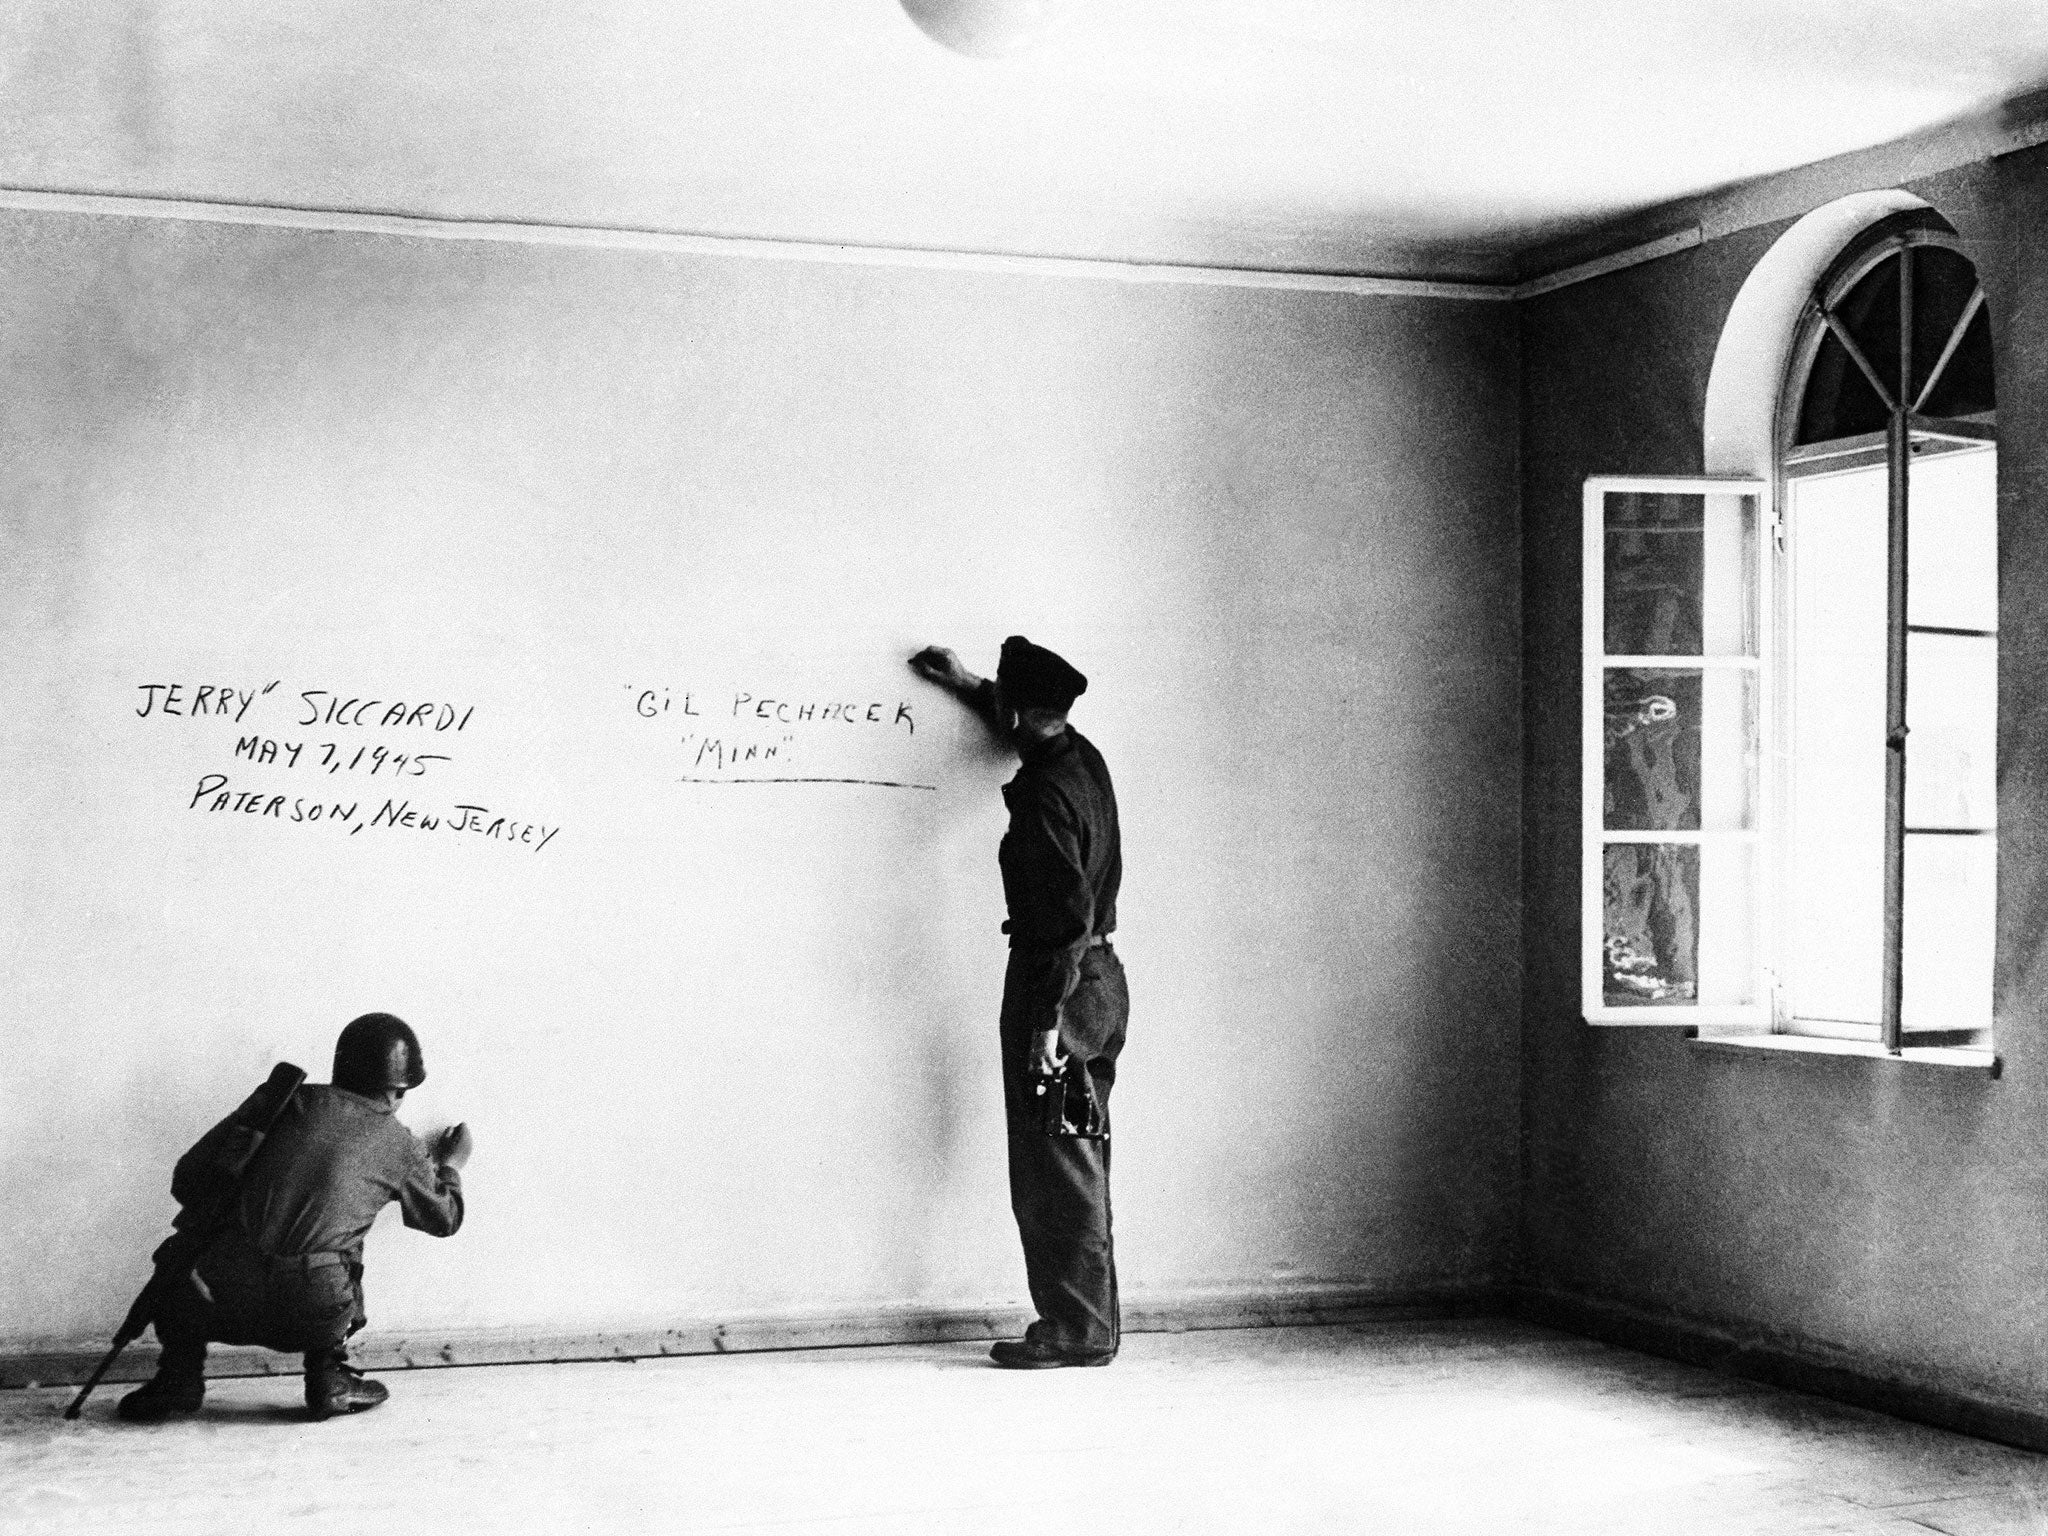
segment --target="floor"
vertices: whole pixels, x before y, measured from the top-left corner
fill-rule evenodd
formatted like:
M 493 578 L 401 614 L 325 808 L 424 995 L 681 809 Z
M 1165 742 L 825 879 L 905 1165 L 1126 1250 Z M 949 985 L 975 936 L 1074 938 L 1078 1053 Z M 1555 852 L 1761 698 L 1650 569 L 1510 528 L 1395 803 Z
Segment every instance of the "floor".
M 980 1345 L 938 1345 L 390 1373 L 391 1403 L 368 1414 L 321 1424 L 305 1420 L 293 1377 L 219 1380 L 199 1418 L 146 1429 L 117 1422 L 108 1391 L 74 1424 L 60 1420 L 68 1389 L 0 1392 L 0 1530 L 10 1533 L 523 1532 L 1035 1533 L 1222 1532 L 1525 1533 L 1798 1536 L 1802 1533 L 2048 1533 L 2048 1458 L 1726 1378 L 1508 1320 L 1132 1335 L 1112 1368 L 1012 1374 L 987 1368 Z

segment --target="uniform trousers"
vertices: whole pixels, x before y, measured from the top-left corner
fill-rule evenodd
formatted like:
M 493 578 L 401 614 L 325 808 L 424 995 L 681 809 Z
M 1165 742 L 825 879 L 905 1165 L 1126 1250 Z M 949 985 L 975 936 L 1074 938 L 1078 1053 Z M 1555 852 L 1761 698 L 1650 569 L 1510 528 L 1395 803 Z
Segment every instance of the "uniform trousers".
M 188 1276 L 170 1285 L 153 1322 L 161 1348 L 159 1369 L 168 1376 L 200 1376 L 208 1342 L 250 1344 L 304 1355 L 307 1367 L 346 1359 L 345 1341 L 363 1322 L 360 1266 L 340 1252 L 283 1257 L 264 1254 L 239 1231 L 229 1231 L 212 1241 Z
M 1064 1352 L 1115 1352 L 1121 1337 L 1111 1215 L 1108 1103 L 1126 1033 L 1129 1005 L 1124 967 L 1106 943 L 1085 951 L 1077 986 L 1062 1007 L 1059 1043 L 1073 1064 L 1085 1070 L 1102 1113 L 1101 1139 L 1046 1134 L 1028 1062 L 1036 1023 L 1019 1004 L 1020 965 L 1013 957 L 1006 981 L 1000 1032 L 1008 1133 L 1010 1197 L 1024 1252 L 1029 1292 L 1038 1316 L 1026 1334 L 1031 1342 Z

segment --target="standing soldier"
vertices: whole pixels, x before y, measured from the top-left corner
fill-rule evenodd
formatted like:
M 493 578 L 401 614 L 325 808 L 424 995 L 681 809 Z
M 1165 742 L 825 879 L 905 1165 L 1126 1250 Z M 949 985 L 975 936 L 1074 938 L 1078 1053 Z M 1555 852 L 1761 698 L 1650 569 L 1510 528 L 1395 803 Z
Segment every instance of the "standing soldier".
M 1107 1365 L 1121 1342 L 1112 1240 L 1107 1105 L 1126 1031 L 1128 996 L 1124 970 L 1110 943 L 1122 870 L 1117 808 L 1109 773 L 1097 748 L 1068 726 L 1067 713 L 1088 680 L 1061 657 L 1016 635 L 1004 641 L 993 683 L 969 673 L 951 650 L 931 646 L 910 659 L 914 671 L 958 696 L 1019 752 L 1023 765 L 1003 790 L 1010 820 L 999 850 L 1010 947 L 1000 1020 L 1012 1206 L 1024 1250 L 1029 1290 L 1038 1315 L 1021 1341 L 998 1341 L 990 1352 L 996 1365 L 1013 1368 Z
M 306 1405 L 315 1419 L 372 1408 L 387 1399 L 387 1389 L 349 1366 L 345 1340 L 364 1324 L 362 1244 L 366 1233 L 385 1204 L 398 1200 L 405 1225 L 442 1237 L 459 1229 L 465 1212 L 459 1170 L 470 1154 L 472 1138 L 461 1124 L 443 1133 L 428 1151 L 393 1115 L 404 1095 L 426 1077 L 418 1038 L 403 1019 L 373 1012 L 348 1023 L 336 1043 L 331 1085 L 299 1085 L 242 1173 L 238 1192 L 217 1188 L 229 1145 L 246 1132 L 236 1114 L 215 1127 L 180 1159 L 173 1176 L 172 1193 L 188 1210 L 229 1198 L 230 1219 L 179 1276 L 166 1275 L 153 1320 L 161 1349 L 156 1376 L 119 1402 L 121 1418 L 151 1423 L 198 1411 L 204 1396 L 204 1365 L 208 1341 L 255 1345 L 304 1355 Z M 177 1251 L 175 1237 L 159 1250 L 160 1261 Z

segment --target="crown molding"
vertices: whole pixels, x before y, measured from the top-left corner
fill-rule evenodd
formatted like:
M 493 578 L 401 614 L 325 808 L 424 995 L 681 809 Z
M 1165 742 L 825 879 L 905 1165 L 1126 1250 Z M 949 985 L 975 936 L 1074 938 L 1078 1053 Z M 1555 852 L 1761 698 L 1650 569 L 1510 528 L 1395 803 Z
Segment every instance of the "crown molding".
M 646 228 L 527 221 L 446 219 L 382 210 L 213 201 L 58 189 L 0 187 L 0 209 L 117 218 L 180 221 L 430 240 L 572 247 L 715 258 L 961 272 L 1144 285 L 1201 286 L 1481 302 L 1524 301 L 1750 228 L 1788 220 L 1850 193 L 1894 187 L 2048 142 L 2048 86 L 1992 107 L 1891 141 L 1636 211 L 1520 250 L 1513 259 L 1514 282 L 1450 275 L 1458 252 L 1438 252 L 1438 275 L 1403 275 L 1206 266 L 1028 254 L 759 238 Z
M 1507 301 L 1515 294 L 1510 284 L 1445 279 L 1206 266 L 754 238 L 652 229 L 539 222 L 444 219 L 381 211 L 226 202 L 0 186 L 0 209 L 113 218 L 177 221 L 432 240 L 572 247 L 705 257 L 983 273 L 1143 285 L 1210 286 L 1429 299 Z
M 2048 142 L 2048 86 L 1980 111 L 1887 142 L 1661 204 L 1523 250 L 1517 261 L 1516 299 L 1531 297 L 1652 257 L 1632 254 L 1671 242 L 1660 254 L 1804 215 L 1820 205 L 1854 193 L 1896 188 L 1949 171 Z

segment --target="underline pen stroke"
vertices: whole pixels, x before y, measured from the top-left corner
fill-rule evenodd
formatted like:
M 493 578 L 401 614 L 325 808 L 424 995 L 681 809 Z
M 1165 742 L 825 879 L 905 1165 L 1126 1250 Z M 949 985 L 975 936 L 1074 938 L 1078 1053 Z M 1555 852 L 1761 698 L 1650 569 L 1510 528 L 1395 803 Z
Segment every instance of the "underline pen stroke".
M 937 791 L 938 785 L 858 778 L 832 777 L 751 777 L 742 778 L 682 776 L 676 782 L 699 784 L 842 784 L 897 788 L 927 791 Z

